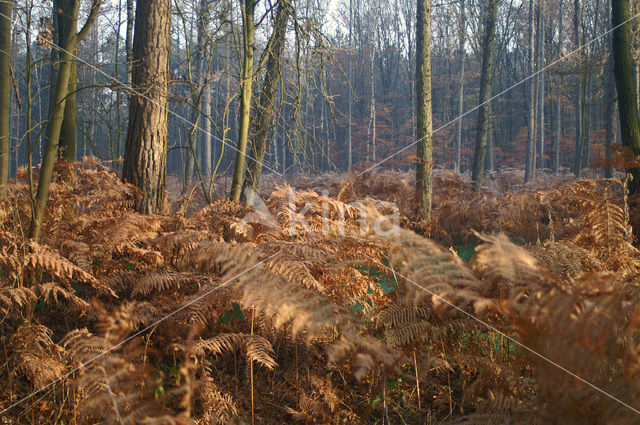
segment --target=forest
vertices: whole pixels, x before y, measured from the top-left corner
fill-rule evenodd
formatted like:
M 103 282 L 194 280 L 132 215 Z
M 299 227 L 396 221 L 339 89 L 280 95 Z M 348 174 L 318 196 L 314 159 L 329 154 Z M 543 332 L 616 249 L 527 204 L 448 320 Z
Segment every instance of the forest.
M 639 0 L 177 0 L 0 0 L 0 423 L 37 425 L 416 424 L 640 424 L 640 4 Z

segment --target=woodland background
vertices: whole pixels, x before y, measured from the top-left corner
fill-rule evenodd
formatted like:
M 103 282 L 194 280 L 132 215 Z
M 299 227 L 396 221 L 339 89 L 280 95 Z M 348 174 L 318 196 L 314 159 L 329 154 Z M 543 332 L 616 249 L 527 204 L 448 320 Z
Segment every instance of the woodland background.
M 309 0 L 295 2 L 295 22 L 290 22 L 283 62 L 283 76 L 277 91 L 277 126 L 271 134 L 266 164 L 277 172 L 348 170 L 349 98 L 352 103 L 352 164 L 377 162 L 415 140 L 415 0 L 363 1 L 338 2 L 328 12 L 329 3 Z M 537 161 L 538 169 L 576 168 L 576 146 L 583 146 L 581 168 L 606 155 L 605 145 L 619 140 L 612 131 L 607 141 L 611 84 L 607 63 L 610 47 L 610 36 L 600 37 L 573 56 L 553 64 L 564 55 L 610 29 L 610 8 L 605 0 L 577 2 L 548 0 L 533 3 L 533 24 L 536 29 L 534 70 L 547 69 L 534 78 L 536 106 L 542 98 L 545 108 L 536 107 L 536 139 L 545 141 L 543 153 Z M 238 137 L 238 78 L 242 45 L 240 8 L 231 1 L 177 2 L 172 6 L 168 173 L 183 176 L 187 170 L 189 142 L 194 117 L 200 115 L 195 147 L 204 174 L 222 174 L 230 168 L 236 152 L 221 142 L 234 144 Z M 469 0 L 432 5 L 432 60 L 434 140 L 434 163 L 449 170 L 456 167 L 456 146 L 460 138 L 460 170 L 470 169 L 475 141 L 477 109 L 456 122 L 450 121 L 478 104 L 485 3 Z M 124 154 L 128 118 L 126 89 L 114 81 L 130 82 L 128 62 L 132 49 L 133 14 L 127 12 L 134 2 L 105 2 L 86 40 L 78 46 L 77 130 L 78 140 L 77 158 L 87 155 L 114 162 Z M 29 147 L 24 135 L 31 134 L 35 165 L 41 161 L 44 134 L 42 128 L 48 118 L 52 55 L 44 40 L 53 37 L 50 2 L 16 3 L 16 22 L 12 36 L 12 67 L 20 103 L 12 90 L 11 174 L 26 161 Z M 500 93 L 530 75 L 530 5 L 525 1 L 501 1 L 498 14 L 494 94 Z M 492 101 L 488 169 L 525 165 L 529 99 L 527 84 L 521 84 Z M 28 14 L 31 33 L 31 100 L 26 99 L 25 27 Z M 267 16 L 256 29 L 256 58 L 260 55 L 272 30 L 272 21 Z M 384 163 L 386 167 L 410 169 L 414 153 L 408 150 Z M 638 57 L 637 21 L 632 22 L 634 57 Z M 26 103 L 32 104 L 32 124 L 26 124 Z M 201 104 L 192 100 L 195 93 L 202 95 Z M 89 5 L 83 2 L 83 15 Z

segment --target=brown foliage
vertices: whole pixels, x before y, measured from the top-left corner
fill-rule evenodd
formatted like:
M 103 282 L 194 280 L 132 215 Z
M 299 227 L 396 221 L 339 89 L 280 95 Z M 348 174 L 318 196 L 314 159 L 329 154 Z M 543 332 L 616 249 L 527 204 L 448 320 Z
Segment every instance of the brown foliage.
M 247 423 L 250 419 L 250 381 L 253 385 L 256 423 L 373 423 L 383 416 L 399 423 L 603 423 L 635 423 L 635 412 L 560 368 L 567 370 L 636 409 L 640 408 L 639 298 L 640 258 L 633 242 L 623 184 L 616 180 L 570 181 L 541 176 L 535 186 L 522 187 L 514 170 L 491 176 L 483 192 L 475 193 L 464 178 L 439 169 L 434 180 L 434 219 L 430 224 L 415 220 L 411 175 L 386 172 L 344 179 L 337 176 L 291 183 L 304 190 L 278 185 L 266 194 L 266 207 L 246 208 L 222 200 L 193 213 L 146 217 L 131 211 L 133 190 L 95 160 L 74 165 L 71 184 L 54 183 L 41 245 L 23 239 L 30 213 L 21 179 L 13 183 L 0 211 L 0 321 L 4 358 L 0 373 L 0 411 L 46 385 L 47 389 L 2 413 L 5 423 Z M 455 249 L 462 243 L 478 245 L 469 263 Z M 392 216 L 397 205 L 398 221 L 384 219 Z

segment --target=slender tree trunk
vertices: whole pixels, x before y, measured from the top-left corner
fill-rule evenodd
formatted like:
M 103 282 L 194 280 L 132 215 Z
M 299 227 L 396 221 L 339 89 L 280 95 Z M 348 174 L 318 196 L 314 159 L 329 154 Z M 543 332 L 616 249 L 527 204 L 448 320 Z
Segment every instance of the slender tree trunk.
M 191 112 L 191 128 L 189 132 L 188 143 L 189 156 L 187 157 L 185 178 L 183 188 L 187 187 L 194 172 L 203 191 L 204 196 L 208 203 L 212 201 L 208 188 L 207 180 L 210 168 L 210 158 L 208 163 L 204 157 L 207 150 L 206 145 L 210 129 L 209 113 L 210 109 L 209 72 L 209 65 L 206 59 L 208 55 L 206 47 L 207 31 L 206 24 L 208 20 L 208 4 L 207 0 L 201 0 L 198 13 L 197 24 L 197 47 L 193 55 L 188 48 L 187 55 L 188 78 L 190 85 L 190 96 L 192 101 Z M 193 38 L 191 33 L 189 39 Z
M 612 28 L 622 25 L 613 32 L 612 42 L 614 61 L 614 70 L 618 99 L 621 135 L 623 144 L 631 149 L 635 155 L 640 154 L 640 125 L 637 112 L 638 108 L 637 96 L 634 87 L 633 62 L 631 51 L 631 33 L 628 21 L 630 17 L 630 7 L 629 0 L 612 0 Z M 628 170 L 634 175 L 629 187 L 630 193 L 634 194 L 639 192 L 640 186 L 640 169 Z
M 135 0 L 127 0 L 127 19 L 126 28 L 125 45 L 126 55 L 127 77 L 127 84 L 130 85 L 132 84 L 132 76 L 133 54 L 134 11 L 134 4 Z
M 432 117 L 431 70 L 431 0 L 417 0 L 416 74 L 417 136 L 419 142 L 417 147 L 418 161 L 416 171 L 416 187 L 418 203 L 418 209 L 420 216 L 426 220 L 430 220 L 432 203 L 432 152 L 433 148 Z
M 11 95 L 10 88 L 11 46 L 12 32 L 12 0 L 0 0 L 0 13 L 5 16 L 0 16 L 0 199 L 6 199 L 9 170 L 10 118 Z
M 493 64 L 493 60 L 495 45 L 495 32 L 497 18 L 498 0 L 489 0 L 486 13 L 482 63 L 480 81 L 480 95 L 479 99 L 480 105 L 478 120 L 472 177 L 475 190 L 481 189 L 485 171 L 485 162 L 487 142 L 487 136 L 489 125 L 490 106 L 489 102 L 492 92 Z
M 87 21 L 79 33 L 68 33 L 62 44 L 62 55 L 60 59 L 53 98 L 51 102 L 52 110 L 48 119 L 45 138 L 46 142 L 42 161 L 30 228 L 30 237 L 38 242 L 41 234 L 43 218 L 45 213 L 54 166 L 58 154 L 59 142 L 70 77 L 72 72 L 72 65 L 75 61 L 73 54 L 78 43 L 84 38 L 95 21 L 102 0 L 95 0 L 92 5 Z M 71 11 L 72 20 L 77 21 L 81 1 L 76 0 Z
M 65 103 L 64 116 L 62 125 L 60 138 L 59 157 L 71 161 L 76 161 L 77 141 L 77 119 L 76 96 L 75 94 L 78 82 L 77 63 L 75 59 L 71 65 L 69 81 L 68 95 Z
M 554 140 L 554 147 L 553 170 L 555 173 L 559 173 L 560 163 L 560 156 L 562 133 L 562 106 L 561 95 L 558 93 L 556 96 L 556 132 Z M 558 92 L 560 89 L 558 87 Z
M 538 7 L 538 26 L 538 69 L 540 73 L 538 77 L 539 81 L 538 116 L 538 133 L 539 135 L 537 151 L 538 159 L 538 163 L 537 168 L 541 170 L 544 168 L 544 154 L 545 126 L 545 108 L 544 104 L 545 100 L 545 74 L 542 70 L 544 69 L 545 39 L 544 16 L 544 0 L 540 0 Z
M 231 201 L 240 201 L 242 189 L 242 182 L 244 171 L 249 132 L 251 104 L 252 96 L 252 85 L 254 77 L 254 44 L 255 32 L 254 15 L 256 4 L 256 0 L 242 0 L 241 2 L 243 25 L 243 45 L 244 51 L 242 68 L 241 73 L 240 103 L 239 132 L 235 162 L 230 197 Z
M 605 71 L 606 75 L 605 109 L 606 133 L 605 146 L 607 159 L 612 157 L 610 149 L 612 145 L 616 143 L 618 128 L 617 101 L 616 84 L 613 69 L 613 57 L 612 54 L 609 58 Z M 614 168 L 609 165 L 605 167 L 605 178 L 612 178 L 614 173 Z
M 276 116 L 275 111 L 275 102 L 279 81 L 280 83 L 282 58 L 285 46 L 287 25 L 291 6 L 288 2 L 282 1 L 278 7 L 273 34 L 270 41 L 264 82 L 258 103 L 255 121 L 253 129 L 252 158 L 248 161 L 246 173 L 244 179 L 243 201 L 252 206 L 254 195 L 257 193 L 263 170 L 263 164 L 265 157 L 270 131 L 273 127 Z
M 161 211 L 164 205 L 166 170 L 167 127 L 168 117 L 167 113 L 170 48 L 171 9 L 169 0 L 139 0 L 136 7 L 135 29 L 133 47 L 132 87 L 139 94 L 132 94 L 128 130 L 123 170 L 123 180 L 136 186 L 140 191 L 135 202 L 136 211 L 146 214 L 153 214 Z
M 495 151 L 493 129 L 493 119 L 491 107 L 489 103 L 489 115 L 488 119 L 487 140 L 487 151 L 485 165 L 487 171 L 491 172 L 495 171 Z
M 212 150 L 211 127 L 211 88 L 210 84 L 207 80 L 205 84 L 202 103 L 202 111 L 203 115 L 202 120 L 202 137 L 204 178 L 208 179 L 211 177 L 212 161 Z
M 59 157 L 71 161 L 75 161 L 76 157 L 77 124 L 76 107 L 76 91 L 78 79 L 77 70 L 77 63 L 74 56 L 72 60 L 67 93 L 65 104 L 64 115 L 60 136 L 59 149 Z M 71 34 L 75 34 L 77 30 L 77 16 L 73 16 L 73 11 L 75 0 L 54 0 L 54 16 L 57 20 L 58 38 L 57 43 L 62 49 L 64 40 Z M 60 50 L 58 59 L 62 60 L 64 52 Z
M 121 35 L 120 35 L 122 23 L 122 0 L 118 0 L 118 22 L 116 26 L 115 55 L 114 72 L 117 78 L 119 78 L 120 52 Z M 121 113 L 122 91 L 119 86 L 116 91 L 116 130 L 116 158 L 120 158 L 121 138 Z
M 587 80 L 584 93 L 583 110 L 583 132 L 584 136 L 583 141 L 583 157 L 582 164 L 587 167 L 590 165 L 591 155 L 591 123 L 593 108 L 590 100 L 593 92 L 593 73 L 588 70 Z
M 575 177 L 579 177 L 582 166 L 583 128 L 584 130 L 583 114 L 584 92 L 586 83 L 583 69 L 578 69 L 578 81 L 576 97 L 576 142 L 573 169 Z M 582 48 L 582 39 L 580 35 L 581 21 L 581 15 L 580 0 L 574 0 L 574 44 L 576 49 Z M 576 55 L 578 59 L 577 63 L 582 67 L 583 56 L 580 50 Z
M 526 154 L 525 165 L 525 174 L 524 183 L 530 182 L 533 178 L 535 170 L 535 79 L 533 75 L 535 72 L 535 38 L 534 15 L 534 0 L 529 0 L 529 58 L 528 56 L 530 78 L 528 81 L 528 93 L 529 97 L 528 114 L 528 134 Z
M 371 130 L 370 135 L 370 159 L 368 152 L 368 156 L 367 160 L 376 161 L 376 109 L 375 86 L 375 67 L 374 67 L 376 52 L 375 47 L 372 42 L 372 49 L 370 61 L 370 126 Z
M 353 69 L 353 62 L 351 49 L 352 45 L 353 19 L 353 5 L 352 0 L 349 0 L 349 35 L 348 41 L 349 45 L 348 60 L 348 111 L 348 129 L 347 152 L 347 171 L 350 172 L 352 167 L 352 108 L 352 91 Z
M 461 0 L 460 9 L 460 19 L 458 31 L 459 43 L 459 47 L 458 51 L 460 63 L 459 85 L 458 102 L 458 120 L 457 127 L 456 150 L 455 171 L 459 173 L 461 170 L 461 153 L 462 137 L 463 123 L 464 103 L 464 89 L 465 59 L 466 21 L 465 0 Z
M 554 154 L 552 168 L 555 173 L 559 172 L 560 162 L 560 151 L 562 132 L 562 113 L 561 92 L 562 84 L 559 84 L 556 95 L 556 129 L 554 141 Z M 559 22 L 558 37 L 558 57 L 562 56 L 563 33 L 564 1 L 565 0 L 560 0 Z

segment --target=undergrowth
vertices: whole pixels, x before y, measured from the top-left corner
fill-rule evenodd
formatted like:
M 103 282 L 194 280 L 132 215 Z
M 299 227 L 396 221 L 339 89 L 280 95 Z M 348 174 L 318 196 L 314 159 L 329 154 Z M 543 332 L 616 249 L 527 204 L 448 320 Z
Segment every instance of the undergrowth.
M 466 179 L 444 172 L 436 172 L 433 221 L 426 223 L 415 216 L 410 175 L 387 172 L 348 178 L 331 177 L 295 183 L 299 190 L 273 185 L 264 194 L 266 209 L 248 209 L 223 200 L 199 209 L 180 198 L 162 215 L 147 217 L 131 211 L 134 190 L 94 159 L 73 165 L 72 182 L 54 181 L 40 245 L 25 239 L 31 213 L 24 176 L 13 183 L 0 211 L 0 330 L 2 347 L 0 375 L 0 423 L 7 424 L 226 424 L 257 423 L 554 424 L 637 423 L 640 406 L 640 317 L 639 296 L 640 260 L 629 224 L 636 221 L 624 197 L 620 180 L 541 181 L 537 187 L 516 187 L 514 173 L 494 175 L 483 192 L 474 193 Z M 397 223 L 377 219 L 390 212 L 395 204 L 399 207 Z M 298 213 L 310 204 L 302 221 Z

